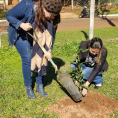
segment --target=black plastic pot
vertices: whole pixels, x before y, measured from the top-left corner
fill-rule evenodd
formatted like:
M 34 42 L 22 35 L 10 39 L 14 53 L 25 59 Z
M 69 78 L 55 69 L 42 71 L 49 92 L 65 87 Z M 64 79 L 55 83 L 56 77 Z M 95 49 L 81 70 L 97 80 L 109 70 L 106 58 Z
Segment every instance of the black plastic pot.
M 75 85 L 71 78 L 69 77 L 68 73 L 64 73 L 64 74 L 59 76 L 59 79 L 62 84 L 64 87 L 68 92 L 73 99 L 73 100 L 77 102 L 82 100 L 82 98 L 83 98 L 81 93 L 80 93 L 78 89 Z

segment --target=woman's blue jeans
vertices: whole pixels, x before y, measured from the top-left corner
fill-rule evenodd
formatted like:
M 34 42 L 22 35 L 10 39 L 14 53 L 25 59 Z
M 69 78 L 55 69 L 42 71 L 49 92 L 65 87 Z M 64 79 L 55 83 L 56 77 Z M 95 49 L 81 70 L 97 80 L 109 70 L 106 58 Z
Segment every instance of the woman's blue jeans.
M 83 70 L 82 73 L 83 74 L 86 76 L 83 76 L 83 79 L 87 80 L 89 77 L 93 69 L 93 67 L 88 67 L 84 64 L 81 65 L 81 66 Z M 96 85 L 104 83 L 103 82 L 103 77 L 102 79 L 101 75 L 103 72 L 104 71 L 100 71 L 94 79 L 93 81 L 95 84 Z M 71 64 L 71 68 L 74 69 L 75 67 L 75 65 L 73 64 Z
M 22 69 L 24 80 L 24 84 L 25 86 L 29 86 L 32 85 L 31 70 L 31 55 L 32 47 L 28 40 L 23 40 L 20 38 L 16 41 L 15 46 L 21 57 L 22 61 Z M 39 74 L 36 74 L 36 83 L 38 84 L 42 84 L 42 81 L 43 77 L 38 77 L 37 75 Z

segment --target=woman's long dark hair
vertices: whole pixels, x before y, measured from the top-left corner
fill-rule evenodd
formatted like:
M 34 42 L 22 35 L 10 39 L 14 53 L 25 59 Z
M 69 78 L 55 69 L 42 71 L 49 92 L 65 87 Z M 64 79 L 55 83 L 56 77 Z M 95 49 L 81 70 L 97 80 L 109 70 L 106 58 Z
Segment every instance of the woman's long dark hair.
M 35 17 L 35 21 L 37 25 L 37 27 L 39 30 L 43 29 L 43 24 L 46 28 L 47 24 L 47 20 L 43 11 L 43 0 L 39 0 L 38 6 L 36 10 Z M 56 24 L 60 23 L 60 14 L 59 14 L 56 16 L 55 17 L 52 21 L 53 22 L 53 26 L 58 25 Z
M 97 55 L 96 62 L 97 63 L 100 65 L 101 64 L 100 60 L 101 58 L 101 54 L 102 52 L 105 48 L 101 39 L 97 37 L 96 37 L 92 38 L 92 39 L 88 41 L 88 45 L 89 49 L 90 47 L 95 49 L 99 49 L 100 51 L 101 52 Z

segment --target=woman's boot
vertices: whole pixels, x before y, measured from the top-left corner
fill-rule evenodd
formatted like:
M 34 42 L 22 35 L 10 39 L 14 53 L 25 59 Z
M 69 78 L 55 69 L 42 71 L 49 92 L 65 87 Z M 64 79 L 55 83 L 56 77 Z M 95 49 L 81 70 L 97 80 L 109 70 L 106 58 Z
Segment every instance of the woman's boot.
M 47 97 L 48 97 L 48 94 L 44 91 L 43 84 L 37 84 L 37 86 L 36 91 L 40 93 L 42 95 L 40 96 Z
M 28 97 L 32 99 L 35 99 L 35 95 L 33 91 L 31 86 L 26 86 L 26 89 Z

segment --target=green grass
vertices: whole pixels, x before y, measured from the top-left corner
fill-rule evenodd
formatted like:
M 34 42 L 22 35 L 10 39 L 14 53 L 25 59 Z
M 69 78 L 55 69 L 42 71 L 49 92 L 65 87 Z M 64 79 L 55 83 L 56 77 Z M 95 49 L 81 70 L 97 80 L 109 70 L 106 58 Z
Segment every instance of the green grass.
M 99 8 L 99 15 L 104 15 L 108 14 L 106 15 L 113 14 L 118 14 L 118 8 L 114 7 L 116 8 L 107 9 L 104 9 L 100 10 Z M 74 9 L 72 12 L 78 15 L 80 14 L 83 9 L 84 8 L 76 8 L 78 9 Z M 87 9 L 87 12 L 89 12 L 89 9 Z
M 109 15 L 110 14 L 118 14 L 118 8 L 114 8 L 110 9 Z
M 0 9 L 0 20 L 4 20 L 5 18 L 5 16 L 8 10 L 4 10 L 6 11 Z
M 32 100 L 27 98 L 26 91 L 23 80 L 22 69 L 21 59 L 20 56 L 15 48 L 16 47 L 10 47 L 8 43 L 8 39 L 7 35 L 2 35 L 2 46 L 0 49 L 0 118 L 24 118 L 22 117 L 31 118 L 58 118 L 59 116 L 55 113 L 48 111 L 47 109 L 50 105 L 57 104 L 58 100 L 62 100 L 63 96 L 67 96 L 66 91 L 62 86 L 58 80 L 57 78 L 57 74 L 54 73 L 54 69 L 50 63 L 49 62 L 48 69 L 48 73 L 45 77 L 45 90 L 48 94 L 50 98 L 44 98 L 39 95 L 39 93 L 36 93 L 35 90 L 36 86 L 35 81 L 35 75 L 33 72 L 32 74 L 35 96 L 36 94 L 36 99 Z M 115 99 L 118 100 L 118 71 L 117 73 L 118 67 L 118 29 L 117 27 L 113 27 L 111 28 L 98 28 L 94 30 L 94 36 L 99 37 L 103 40 L 104 43 L 108 50 L 108 55 L 107 60 L 109 64 L 109 68 L 108 71 L 103 74 L 104 82 L 103 86 L 99 89 L 98 90 L 94 90 L 94 85 L 90 86 L 89 90 L 98 92 L 102 94 Z M 68 72 L 69 73 L 71 71 L 70 64 L 74 59 L 75 61 L 75 53 L 76 55 L 75 49 L 81 41 L 87 40 L 85 39 L 88 38 L 89 32 L 88 28 L 87 30 L 63 31 L 57 32 L 56 36 L 56 40 L 54 46 L 52 56 L 53 54 L 53 59 L 62 73 Z M 117 110 L 115 113 L 116 117 L 118 117 Z M 110 118 L 113 116 L 111 114 Z

